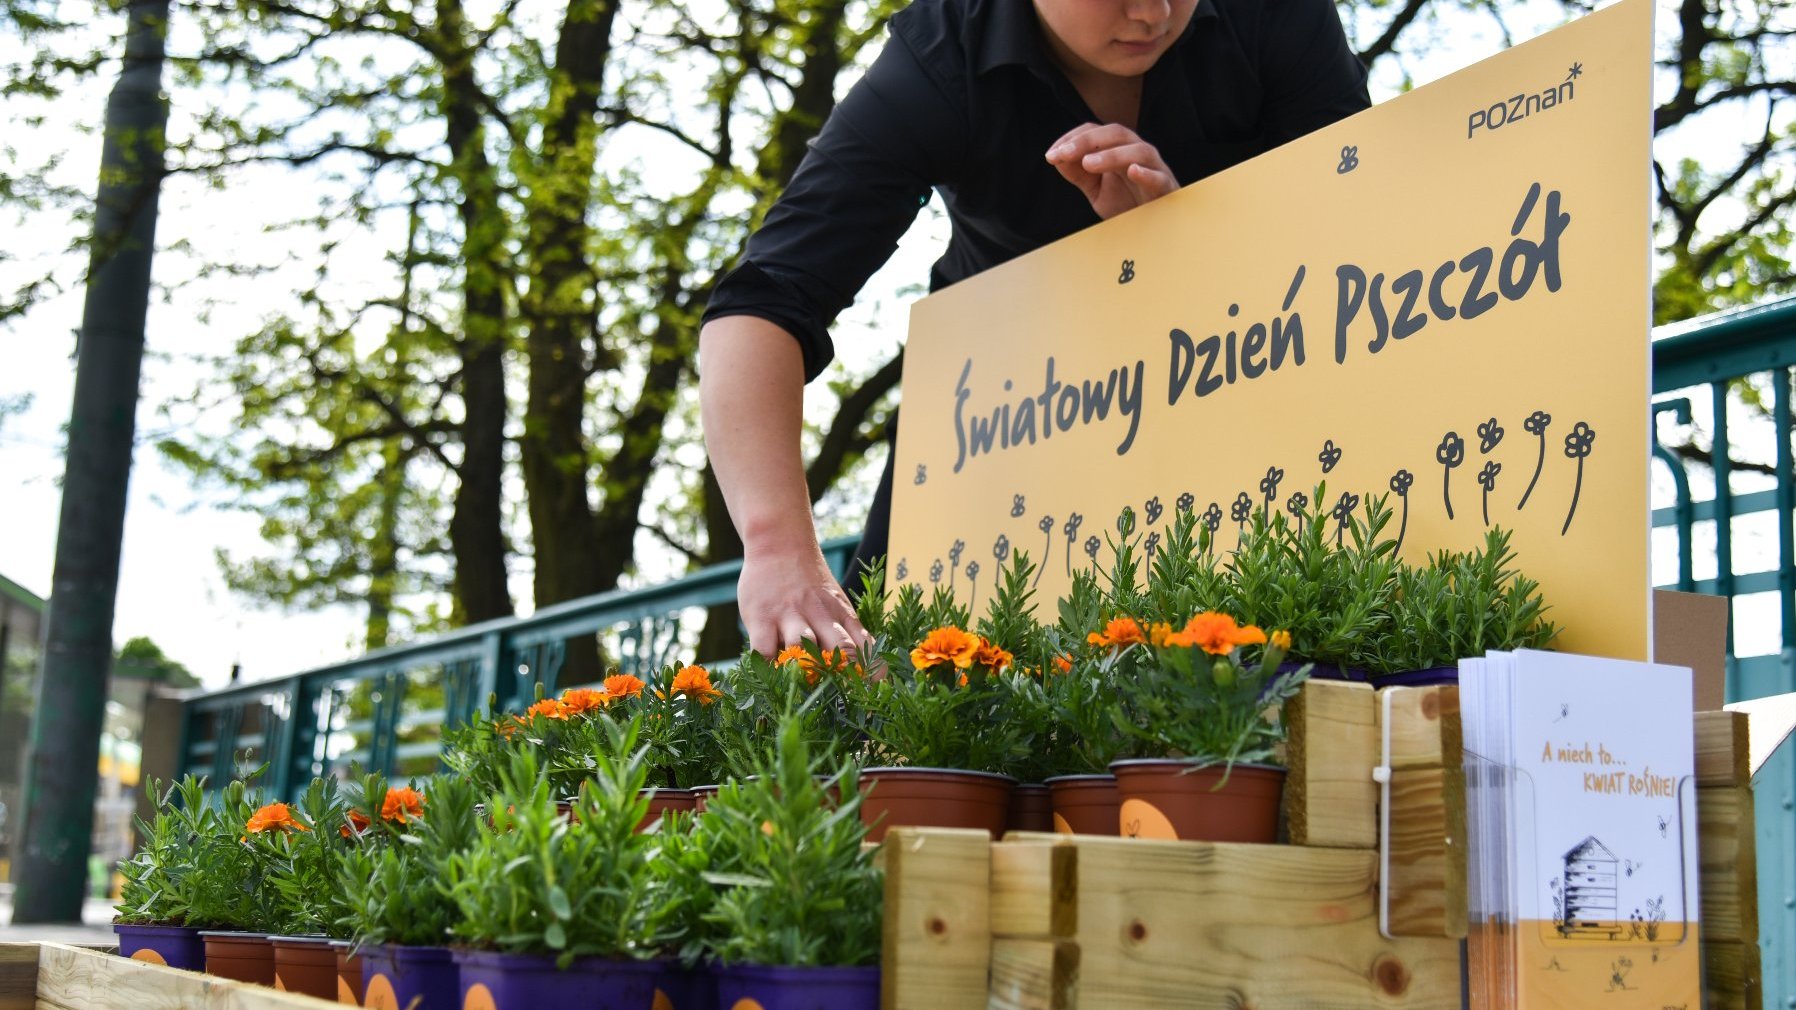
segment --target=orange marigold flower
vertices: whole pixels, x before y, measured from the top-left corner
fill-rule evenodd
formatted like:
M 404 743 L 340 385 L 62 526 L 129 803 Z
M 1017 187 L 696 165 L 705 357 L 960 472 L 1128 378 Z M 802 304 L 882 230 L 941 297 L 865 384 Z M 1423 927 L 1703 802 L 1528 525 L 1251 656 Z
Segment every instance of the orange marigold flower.
M 1149 628 L 1149 639 L 1152 645 L 1159 647 L 1167 646 L 1171 637 L 1174 633 L 1171 625 L 1165 622 L 1154 622 Z
M 569 711 L 559 699 L 545 698 L 530 706 L 526 713 L 526 717 L 535 717 L 539 716 L 552 719 L 565 720 L 569 717 Z
M 934 629 L 911 653 L 912 664 L 919 670 L 926 669 L 945 662 L 964 669 L 974 662 L 982 641 L 980 637 L 955 627 L 950 626 Z
M 625 674 L 615 674 L 606 678 L 603 686 L 604 694 L 613 700 L 621 698 L 637 696 L 641 694 L 645 685 L 643 681 L 633 675 Z
M 1123 616 L 1110 620 L 1102 632 L 1094 632 L 1088 635 L 1088 643 L 1095 645 L 1124 647 L 1135 644 L 1143 644 L 1148 640 L 1140 624 L 1131 617 Z
M 564 692 L 559 700 L 566 715 L 578 715 L 604 708 L 612 700 L 606 692 L 589 688 L 573 688 Z
M 405 824 L 409 817 L 422 817 L 425 798 L 423 794 L 409 787 L 395 787 L 388 790 L 382 806 L 382 819 Z
M 814 657 L 803 644 L 788 646 L 776 656 L 775 663 L 780 665 L 795 662 L 799 665 L 808 686 L 815 686 L 823 672 L 840 673 L 852 672 L 861 673 L 860 665 L 852 662 L 846 649 L 821 650 L 820 657 Z
M 676 693 L 683 694 L 689 699 L 698 701 L 702 705 L 708 705 L 721 696 L 721 692 L 716 689 L 711 682 L 708 672 L 703 667 L 694 665 L 685 667 L 677 673 L 671 685 L 671 690 Z
M 263 806 L 252 815 L 245 826 L 250 833 L 260 833 L 276 829 L 287 830 L 310 831 L 310 828 L 294 819 L 287 803 L 277 802 Z
M 1054 657 L 1053 664 L 1058 673 L 1065 674 L 1070 673 L 1072 668 L 1072 661 L 1069 655 L 1063 654 Z
M 1288 630 L 1278 630 L 1271 633 L 1269 640 L 1271 645 L 1278 650 L 1288 652 L 1292 646 L 1292 636 Z
M 1001 672 L 1011 664 L 1014 658 L 1010 652 L 988 641 L 981 639 L 975 654 L 974 662 L 994 672 Z
M 347 823 L 339 827 L 340 837 L 347 838 L 358 836 L 370 826 L 371 822 L 370 818 L 358 810 L 350 810 L 347 815 Z
M 1168 635 L 1168 645 L 1195 646 L 1212 655 L 1225 655 L 1241 645 L 1264 644 L 1267 640 L 1265 633 L 1256 626 L 1238 624 L 1230 615 L 1214 612 L 1204 612 L 1193 616 L 1182 631 Z

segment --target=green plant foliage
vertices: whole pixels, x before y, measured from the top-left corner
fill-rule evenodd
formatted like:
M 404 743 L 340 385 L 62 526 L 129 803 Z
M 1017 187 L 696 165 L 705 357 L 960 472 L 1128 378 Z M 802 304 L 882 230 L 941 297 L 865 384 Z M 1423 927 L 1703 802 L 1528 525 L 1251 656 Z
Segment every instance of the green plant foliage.
M 577 957 L 648 958 L 676 939 L 681 909 L 654 866 L 660 843 L 656 832 L 638 834 L 635 829 L 649 809 L 642 790 L 648 778 L 638 722 L 625 724 L 600 716 L 610 739 L 596 755 L 591 780 L 583 784 L 569 817 L 560 813 L 547 774 L 530 748 L 516 750 L 500 770 L 500 786 L 485 803 L 495 830 L 478 834 L 471 848 L 448 856 L 444 880 L 461 916 L 452 933 L 470 946 L 507 952 L 555 954 L 564 969 Z
M 266 867 L 265 887 L 272 892 L 270 931 L 295 935 L 337 932 L 342 913 L 336 881 L 342 851 L 351 843 L 345 835 L 354 832 L 348 809 L 335 778 L 314 778 L 291 811 L 293 820 L 304 828 L 276 829 L 249 833 L 248 843 Z
M 1496 527 L 1487 532 L 1483 547 L 1467 552 L 1439 551 L 1423 567 L 1405 567 L 1399 572 L 1389 631 L 1374 642 L 1368 667 L 1375 673 L 1387 673 L 1449 665 L 1464 657 L 1481 656 L 1490 651 L 1546 648 L 1558 635 L 1559 629 L 1545 618 L 1546 609 L 1537 583 L 1513 568 L 1517 556 L 1510 546 L 1511 532 Z
M 860 818 L 860 782 L 853 764 L 837 768 L 829 751 L 812 751 L 798 719 L 783 719 L 748 780 L 725 785 L 698 820 L 691 843 L 710 867 L 703 878 L 717 889 L 713 903 L 703 912 L 703 944 L 721 963 L 799 966 L 852 966 L 878 963 L 881 936 L 883 879 L 863 845 L 867 831 Z
M 133 925 L 184 925 L 189 920 L 194 894 L 203 875 L 209 871 L 203 860 L 209 841 L 220 834 L 218 809 L 206 801 L 204 777 L 189 776 L 165 787 L 152 779 L 147 786 L 157 798 L 157 809 L 152 821 L 138 820 L 138 832 L 143 844 L 132 860 L 119 865 L 124 880 L 115 922 Z
M 431 780 L 426 791 L 428 806 L 424 816 L 413 819 L 407 832 L 397 837 L 398 844 L 378 847 L 350 846 L 343 853 L 336 879 L 346 910 L 338 929 L 352 937 L 357 947 L 372 945 L 446 946 L 461 913 L 445 887 L 450 860 L 476 846 L 485 830 L 478 807 L 481 794 L 462 776 L 444 775 Z
M 261 797 L 250 790 L 244 779 L 228 783 L 211 798 L 217 815 L 206 824 L 210 830 L 196 838 L 195 863 L 204 870 L 191 876 L 192 886 L 185 889 L 187 893 L 186 925 L 214 929 L 230 929 L 267 932 L 278 922 L 275 889 L 266 882 L 271 869 L 266 847 L 250 843 L 247 825 L 261 804 Z
M 1198 645 L 1136 644 L 1113 649 L 1105 661 L 1124 670 L 1115 680 L 1117 701 L 1114 711 L 1116 729 L 1134 742 L 1129 756 L 1183 758 L 1197 765 L 1272 762 L 1286 734 L 1282 716 L 1284 703 L 1295 696 L 1309 672 L 1308 666 L 1281 674 L 1278 669 L 1285 652 L 1275 646 L 1236 648 L 1215 655 Z

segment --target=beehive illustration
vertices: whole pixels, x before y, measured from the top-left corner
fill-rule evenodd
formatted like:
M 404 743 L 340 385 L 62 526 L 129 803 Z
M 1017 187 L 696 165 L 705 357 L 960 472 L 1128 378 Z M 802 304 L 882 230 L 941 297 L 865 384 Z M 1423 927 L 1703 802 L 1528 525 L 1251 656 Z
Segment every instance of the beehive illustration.
M 1564 855 L 1565 919 L 1563 929 L 1565 936 L 1612 939 L 1624 933 L 1618 912 L 1618 858 L 1595 837 L 1591 835 Z

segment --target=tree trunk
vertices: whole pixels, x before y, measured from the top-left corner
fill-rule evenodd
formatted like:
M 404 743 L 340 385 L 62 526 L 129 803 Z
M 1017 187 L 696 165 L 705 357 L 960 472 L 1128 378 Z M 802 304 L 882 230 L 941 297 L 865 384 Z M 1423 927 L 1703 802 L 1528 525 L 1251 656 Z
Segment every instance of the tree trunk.
M 399 524 L 400 503 L 406 488 L 406 470 L 411 451 L 392 441 L 384 448 L 382 468 L 378 477 L 380 492 L 379 518 L 369 556 L 368 616 L 365 633 L 364 649 L 369 652 L 384 648 L 391 642 L 391 622 L 398 576 Z
M 454 562 L 455 610 L 463 624 L 510 616 L 514 611 L 508 588 L 507 551 L 502 515 L 504 426 L 507 415 L 504 368 L 506 321 L 504 245 L 507 219 L 498 202 L 498 187 L 486 152 L 481 103 L 466 36 L 465 19 L 460 0 L 438 0 L 438 20 L 448 58 L 444 64 L 446 137 L 462 192 L 458 208 L 463 230 L 465 269 L 463 296 L 464 333 L 458 347 L 464 415 L 461 428 L 463 456 L 449 533 Z

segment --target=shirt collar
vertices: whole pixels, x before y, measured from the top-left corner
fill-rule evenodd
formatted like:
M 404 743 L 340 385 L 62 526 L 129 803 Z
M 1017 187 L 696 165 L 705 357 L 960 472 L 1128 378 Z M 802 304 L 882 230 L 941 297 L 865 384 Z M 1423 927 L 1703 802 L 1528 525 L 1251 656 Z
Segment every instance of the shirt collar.
M 974 0 L 972 5 L 983 28 L 974 65 L 975 74 L 983 74 L 995 68 L 1008 65 L 1024 66 L 1043 76 L 1052 68 L 1032 0 Z M 1193 16 L 1175 46 L 1189 39 L 1199 22 L 1216 18 L 1215 0 L 1198 0 Z M 1173 55 L 1171 49 L 1162 60 Z

